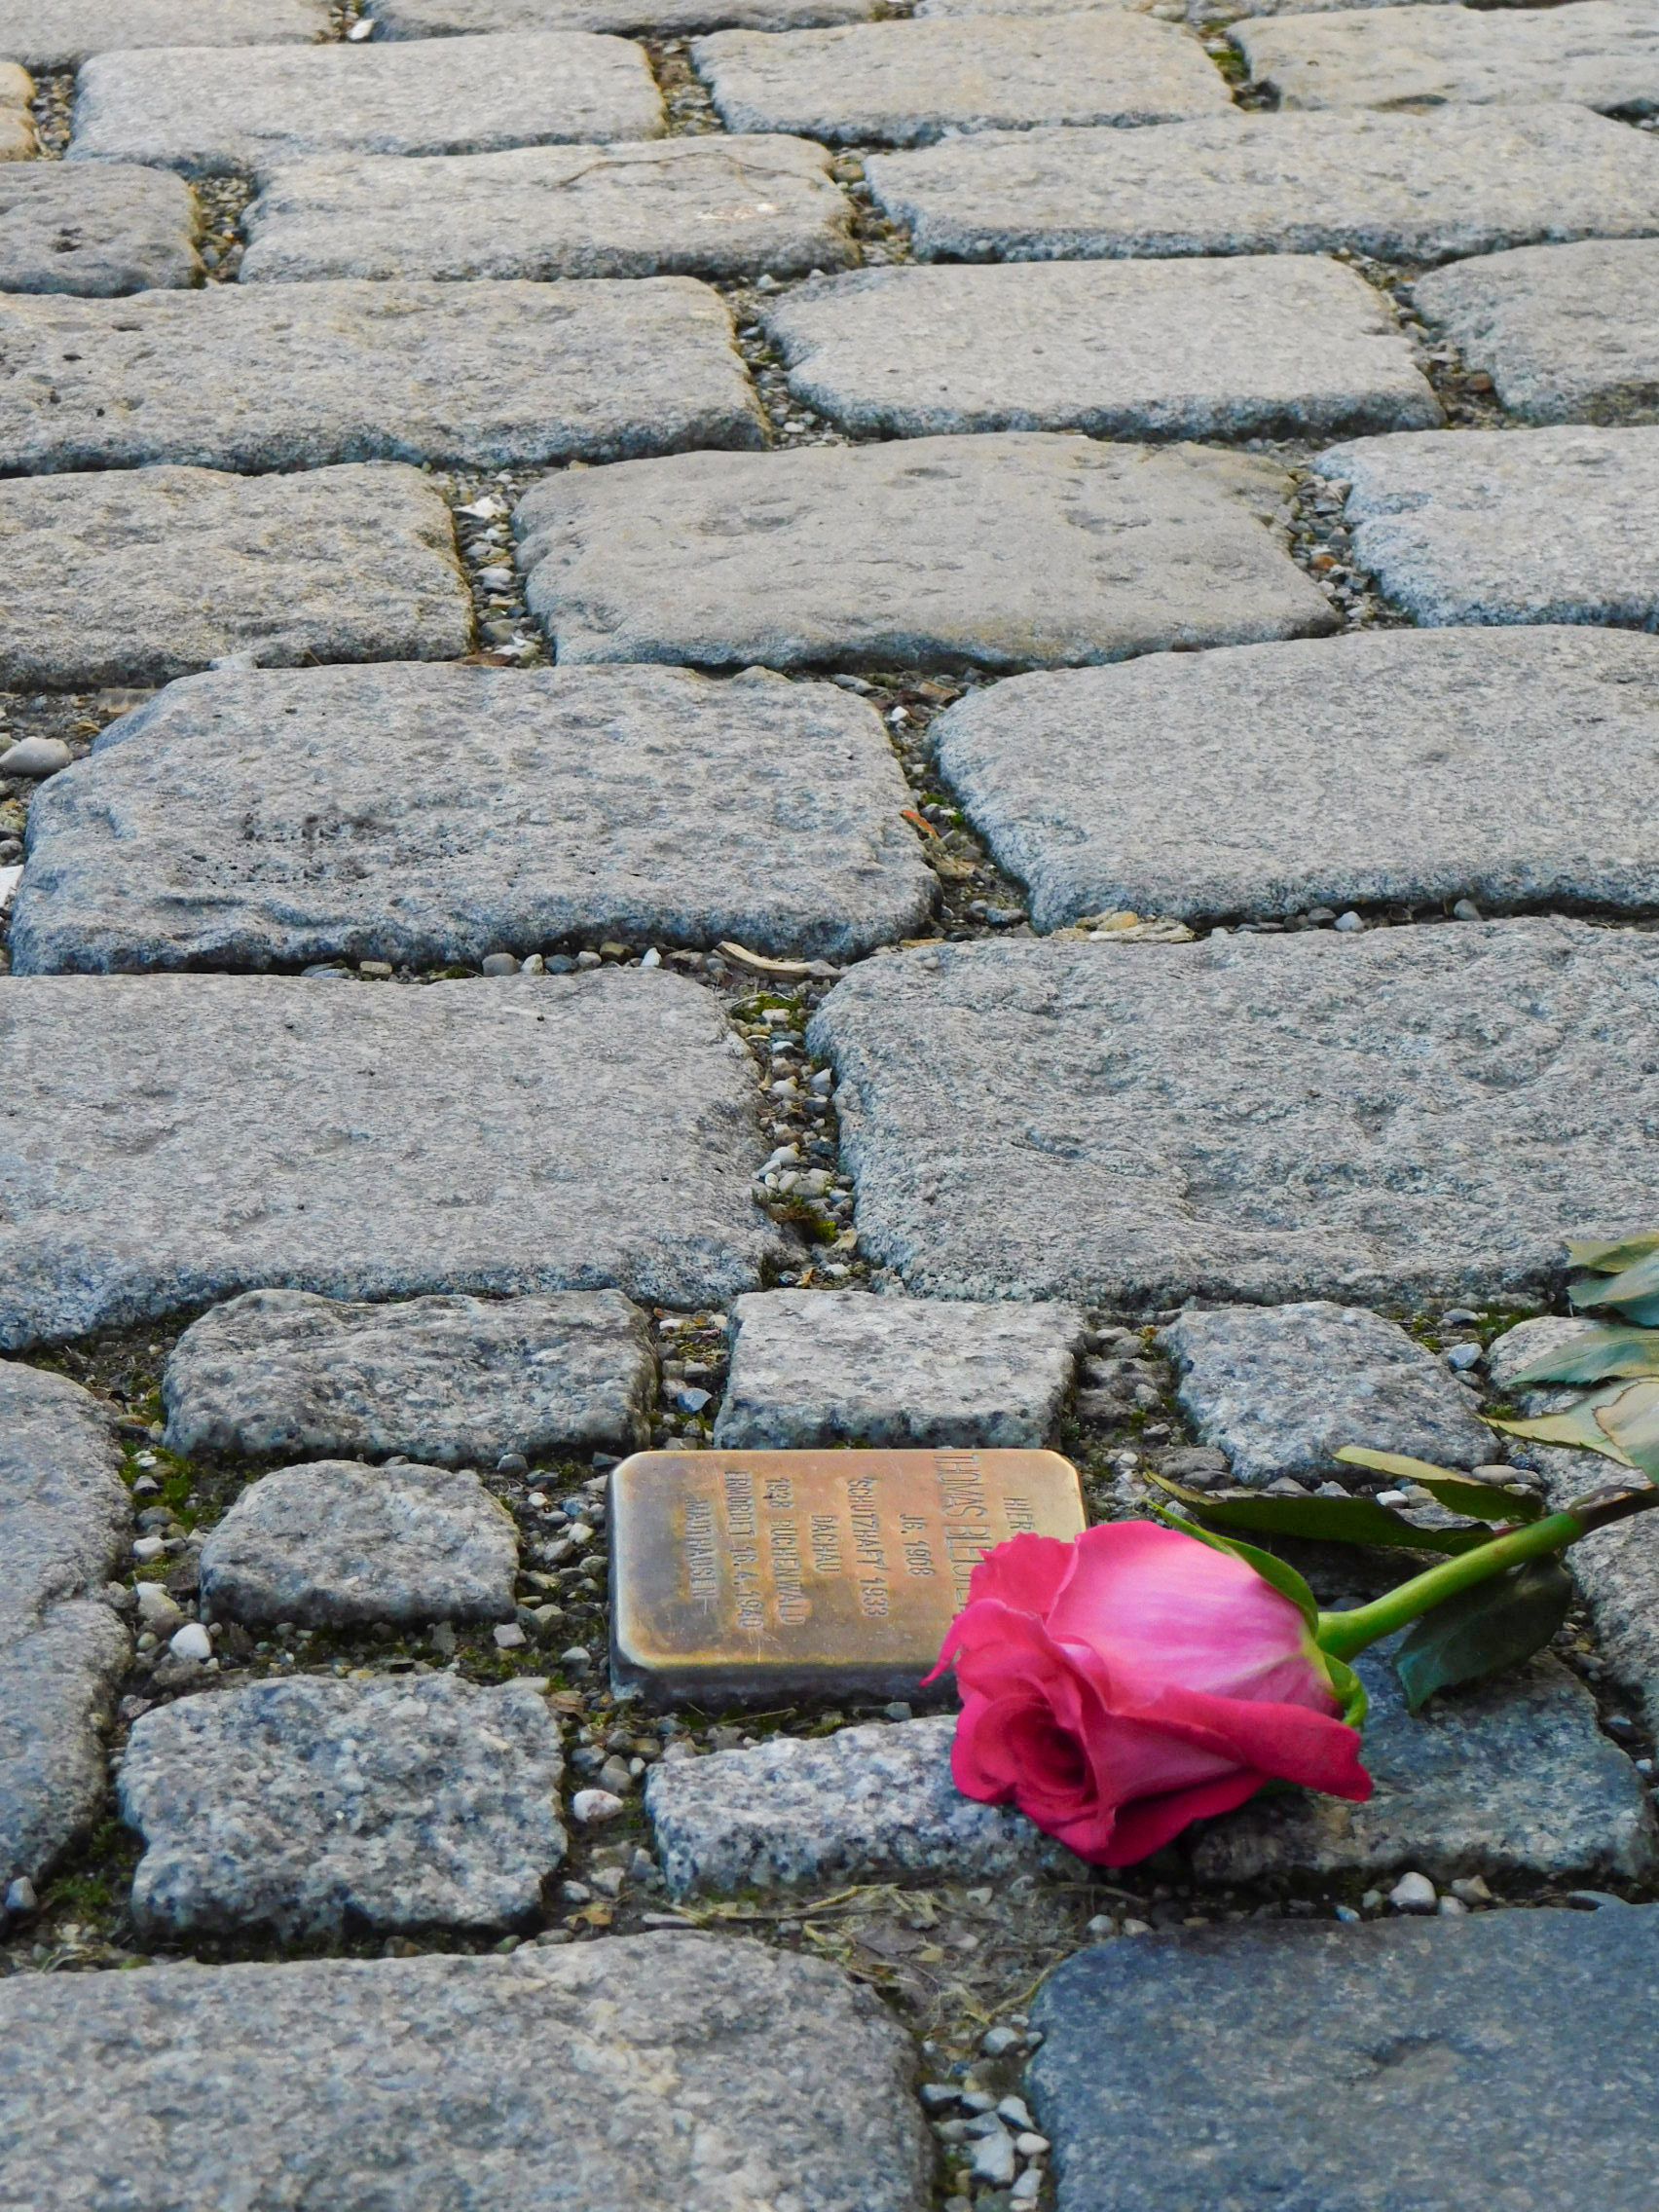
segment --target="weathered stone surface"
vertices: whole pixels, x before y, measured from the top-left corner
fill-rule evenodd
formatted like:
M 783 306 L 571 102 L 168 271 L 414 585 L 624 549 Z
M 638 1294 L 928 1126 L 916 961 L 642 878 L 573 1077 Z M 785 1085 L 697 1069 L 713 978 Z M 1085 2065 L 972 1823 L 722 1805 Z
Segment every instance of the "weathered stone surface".
M 491 1465 L 502 1456 L 630 1448 L 647 1443 L 656 1383 L 655 1360 L 645 1317 L 617 1292 L 577 1292 L 488 1302 L 466 1297 L 434 1297 L 382 1305 L 340 1303 L 294 1291 L 262 1289 L 211 1309 L 182 1335 L 167 1360 L 163 1379 L 166 1448 L 183 1456 L 380 1457 L 393 1453 L 439 1465 Z
M 197 0 L 0 0 L 0 53 L 36 69 L 72 69 L 96 53 L 119 49 L 270 45 L 316 40 L 328 35 L 327 0 L 213 0 L 205 7 Z
M 955 141 L 932 149 L 873 157 L 866 168 L 876 203 L 909 228 L 920 259 L 1026 259 L 1354 250 L 1385 258 L 1430 262 L 1535 241 L 1659 233 L 1659 142 L 1586 110 L 1562 104 L 1508 111 L 1453 107 L 1423 116 L 1365 113 L 1224 116 L 1144 131 L 1041 131 Z
M 749 1294 L 733 1307 L 734 1343 L 727 1388 L 715 1429 L 715 1442 L 730 1449 L 797 1449 L 832 1443 L 1041 1447 L 1050 1441 L 1070 1387 L 1086 1332 L 1082 1313 L 1065 1306 L 1023 1307 L 875 1297 L 866 1293 L 806 1290 Z
M 377 279 L 636 277 L 659 274 L 729 276 L 767 271 L 780 276 L 844 267 L 853 257 L 850 204 L 830 179 L 825 150 L 794 138 L 704 135 L 601 146 L 517 148 L 498 153 L 416 160 L 348 155 L 320 156 L 275 169 L 243 220 L 250 241 L 240 270 L 240 282 L 355 276 Z
M 1504 407 L 1532 423 L 1652 421 L 1659 415 L 1659 241 L 1614 240 L 1523 249 L 1475 260 L 1431 274 L 1414 285 L 1415 303 L 1458 346 L 1468 366 L 1491 373 Z
M 530 604 L 567 662 L 667 660 L 724 666 L 1048 665 L 1115 659 L 1141 651 L 1323 632 L 1336 624 L 1327 602 L 1246 507 L 1251 497 L 1271 506 L 1283 479 L 1248 460 L 1110 447 L 1074 437 L 1032 434 L 799 449 L 750 458 L 699 455 L 547 478 L 526 495 L 516 513 Z
M 31 810 L 31 860 L 15 910 L 17 971 L 298 963 L 338 954 L 426 964 L 538 948 L 573 936 L 708 945 L 727 936 L 767 953 L 851 955 L 920 931 L 932 910 L 936 881 L 903 814 L 911 796 L 874 710 L 840 690 L 751 672 L 723 683 L 681 670 L 436 670 L 412 665 L 370 670 L 211 674 L 169 689 L 112 730 L 92 759 L 55 779 Z M 350 868 L 318 862 L 349 846 Z
M 556 1799 L 563 1767 L 558 1730 L 540 1694 L 525 1686 L 479 1688 L 443 1674 L 365 1683 L 307 1677 L 184 1699 L 141 1716 L 132 1731 L 120 1771 L 120 1810 L 147 1845 L 131 1889 L 133 1919 L 154 1938 L 271 1930 L 287 1940 L 424 1928 L 498 1929 L 530 1919 L 566 1849 Z
M 871 269 L 807 285 L 785 296 L 763 318 L 788 366 L 793 392 L 848 429 L 909 436 L 965 431 L 1077 429 L 1098 436 L 1298 436 L 1328 421 L 1369 427 L 1417 428 L 1441 422 L 1440 407 L 1380 297 L 1351 271 L 1309 257 L 1254 257 L 1236 260 Z
M 1546 1655 L 1484 1682 L 1437 1694 L 1414 1719 L 1383 1646 L 1356 1662 L 1370 1699 L 1362 1753 L 1377 1791 L 1363 1806 L 1303 1791 L 1256 1799 L 1235 1813 L 1194 1831 L 1193 1863 L 1199 1880 L 1231 1884 L 1282 1875 L 1381 1877 L 1413 1867 L 1439 1881 L 1469 1874 L 1558 1879 L 1573 1875 L 1632 1881 L 1648 1878 L 1659 1862 L 1653 1816 L 1641 1779 L 1628 1757 L 1601 1733 L 1594 1699 L 1560 1661 Z
M 1659 622 L 1659 542 L 1651 524 L 1659 488 L 1659 426 L 1625 429 L 1541 429 L 1522 434 L 1439 432 L 1363 440 L 1327 450 L 1315 464 L 1325 476 L 1352 485 L 1346 503 L 1356 564 L 1373 571 L 1386 594 L 1421 624 L 1571 622 L 1651 629 Z
M 664 108 L 641 47 L 581 32 L 537 36 L 209 51 L 198 48 L 98 55 L 80 75 L 70 159 L 116 158 L 210 174 L 261 169 L 304 154 L 331 151 L 421 155 L 486 151 L 517 145 L 658 136 L 665 130 Z
M 278 2204 L 298 2187 L 340 2211 L 370 2205 L 552 2212 L 562 2199 L 588 2212 L 725 2212 L 765 2205 L 806 2212 L 921 2212 L 932 2200 L 933 2149 L 912 2092 L 912 2043 L 875 1996 L 826 1963 L 758 1944 L 675 1932 L 497 1957 L 447 1956 L 13 1977 L 0 1986 L 0 2085 L 9 2119 L 0 2149 L 0 2192 L 63 2212 L 89 2212 L 118 2190 L 133 2212 L 172 2212 L 183 2174 L 202 2204 Z
M 201 279 L 202 266 L 196 250 L 198 214 L 190 190 L 179 178 L 155 170 L 112 165 L 95 169 L 72 169 L 57 162 L 0 167 L 0 292 L 16 294 L 47 292 L 108 296 L 160 287 L 189 286 Z
M 436 487 L 408 465 L 346 466 L 260 481 L 204 470 L 166 467 L 126 474 L 101 472 L 0 483 L 0 684 L 18 689 L 160 684 L 233 653 L 275 664 L 338 660 L 448 658 L 466 651 L 471 636 L 471 603 L 457 560 L 450 515 Z
M 1203 1443 L 1225 1451 L 1238 1483 L 1263 1486 L 1281 1475 L 1325 1478 L 1341 1473 L 1333 1455 L 1348 1444 L 1442 1463 L 1473 1467 L 1492 1457 L 1492 1433 L 1479 1419 L 1470 1393 L 1444 1365 L 1395 1323 L 1368 1309 L 1315 1301 L 1277 1307 L 1189 1308 L 1160 1338 L 1181 1370 L 1179 1399 Z
M 1357 106 L 1402 107 L 1412 103 L 1572 101 L 1597 109 L 1649 114 L 1659 107 L 1659 21 L 1646 0 L 1574 0 L 1572 6 L 1536 8 L 1427 6 L 1342 11 L 1286 21 L 1242 21 L 1232 32 L 1257 85 L 1276 94 L 1283 109 Z
M 107 1580 L 122 1568 L 132 1517 L 107 1413 L 88 1392 L 61 1377 L 14 1362 L 0 1362 L 0 1553 L 6 1564 L 0 1586 L 0 1895 L 14 1879 L 40 1877 L 92 1822 L 104 1797 L 105 1776 L 99 1727 L 129 1654 L 128 1635 L 102 1599 Z
M 1289 1921 L 1144 1937 L 1091 1947 L 1044 1983 L 1032 2014 L 1046 2038 L 1029 2076 L 1039 2127 L 1053 2140 L 1060 2212 L 1186 2212 L 1197 2204 L 1323 2204 L 1348 2212 L 1487 2212 L 1497 2204 L 1593 2203 L 1599 2212 L 1643 2212 L 1652 2196 L 1651 2142 L 1640 2117 L 1652 2058 L 1652 1981 L 1659 1969 L 1659 1912 L 1640 1908 L 1592 1912 L 1508 1910 L 1449 1922 L 1398 1920 L 1358 1927 Z
M 1646 911 L 1659 902 L 1659 839 L 1630 803 L 1659 746 L 1659 642 L 1577 627 L 1504 630 L 1375 630 L 1317 645 L 1289 644 L 1144 658 L 1111 669 L 1031 675 L 967 696 L 933 725 L 938 761 L 1001 866 L 1030 886 L 1033 920 L 1045 932 L 1119 908 L 1177 917 L 1292 914 L 1322 904 L 1477 901 L 1484 907 L 1559 902 Z M 1572 806 L 1562 808 L 1563 776 L 1570 781 Z
M 582 30 L 668 37 L 737 24 L 758 30 L 781 30 L 866 18 L 875 13 L 879 0 L 369 0 L 369 11 L 381 36 L 406 38 L 510 31 Z
M 0 301 L 0 468 L 31 472 L 168 462 L 259 471 L 383 460 L 493 469 L 571 459 L 610 460 L 708 446 L 759 446 L 765 431 L 723 301 L 707 286 L 680 276 L 617 283 L 390 283 L 349 278 L 283 288 L 215 286 L 197 294 L 162 291 L 115 304 L 52 298 Z
M 541 981 L 464 981 L 403 989 L 316 980 L 212 977 L 10 979 L 0 984 L 0 1040 L 8 1078 L 0 1098 L 0 1342 L 9 1347 L 201 1304 L 273 1281 L 343 1298 L 391 1298 L 434 1290 L 501 1293 L 609 1286 L 679 1308 L 712 1304 L 756 1286 L 762 1259 L 782 1246 L 750 1194 L 761 1154 L 748 1061 L 706 992 L 666 972 L 604 970 Z M 55 1127 L 74 1129 L 73 1145 L 45 1140 Z
M 1229 108 L 1228 87 L 1200 45 L 1182 30 L 1127 11 L 1104 9 L 1041 18 L 994 15 L 960 20 L 894 21 L 793 32 L 725 31 L 696 41 L 691 55 L 728 129 L 795 131 L 827 141 L 920 144 L 952 132 L 1059 125 L 1145 125 L 1189 119 Z
M 1079 1863 L 1012 1808 L 992 1807 L 961 1796 L 950 1778 L 949 1751 L 956 1719 L 951 1714 L 886 1725 L 858 1725 L 813 1741 L 779 1734 L 750 1748 L 657 1764 L 648 1772 L 645 1805 L 668 1888 L 676 1898 L 749 1889 L 827 1888 L 852 1882 L 902 1880 L 919 1875 L 957 1881 L 1004 1881 L 1015 1873 L 1051 1869 L 1080 1875 Z
M 1635 1692 L 1650 1729 L 1659 1730 L 1659 1546 L 1654 1520 L 1645 1515 L 1599 1530 L 1572 1548 L 1567 1562 L 1585 1599 L 1601 1652 L 1616 1678 Z M 1588 1325 L 1573 1319 L 1548 1317 L 1520 1323 L 1489 1346 L 1487 1368 L 1490 1384 L 1528 1419 L 1564 1410 L 1586 1394 L 1579 1388 L 1515 1388 L 1514 1378 L 1532 1359 L 1568 1342 Z M 1504 1437 L 1507 1456 L 1542 1475 L 1547 1501 L 1556 1511 L 1626 1478 L 1628 1472 L 1599 1454 Z
M 1164 1305 L 1198 1296 L 1260 1300 L 1326 1295 L 1387 1304 L 1427 1296 L 1479 1297 L 1554 1276 L 1566 1234 L 1600 1234 L 1611 1190 L 1620 1193 L 1620 1221 L 1659 1212 L 1659 1162 L 1652 1144 L 1652 1008 L 1659 985 L 1659 939 L 1552 919 L 1344 935 L 1211 939 L 1190 946 L 976 944 L 902 953 L 866 965 L 834 988 L 808 1032 L 811 1050 L 835 1061 L 842 1138 L 857 1175 L 860 1247 L 920 1290 L 951 1296 L 1104 1297 Z
M 25 105 L 12 104 L 0 96 L 0 164 L 30 162 L 40 151 L 31 113 Z
M 437 1620 L 487 1621 L 512 1617 L 518 1554 L 514 1522 L 472 1473 L 401 1462 L 379 1468 L 332 1457 L 278 1469 L 245 1488 L 203 1544 L 200 1563 L 203 1603 L 211 1615 L 264 1628 L 284 1620 L 328 1627 L 375 1621 L 424 1625 Z

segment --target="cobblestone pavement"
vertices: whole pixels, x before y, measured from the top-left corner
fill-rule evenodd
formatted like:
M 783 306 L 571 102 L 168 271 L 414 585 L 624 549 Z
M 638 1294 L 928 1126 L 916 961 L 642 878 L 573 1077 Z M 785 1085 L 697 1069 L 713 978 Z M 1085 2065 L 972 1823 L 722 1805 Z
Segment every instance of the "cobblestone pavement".
M 1097 1519 L 1142 1512 L 1155 1476 L 1313 1493 L 1344 1440 L 1480 1465 L 1535 1318 L 1561 1307 L 1560 1238 L 1659 1219 L 1659 28 L 1632 0 L 1493 8 L 1322 0 L 0 0 L 0 2202 L 148 2212 L 1188 2212 L 1200 2198 L 1415 2212 L 1565 2203 L 1651 2212 L 1643 2102 L 1658 1897 L 1659 1557 L 1641 1522 L 1587 1546 L 1578 1603 L 1548 1654 L 1411 1719 L 1385 1651 L 1370 1657 L 1372 1804 L 1272 1799 L 1110 1878 L 950 1788 L 947 1719 L 905 1703 L 656 1713 L 608 1683 L 607 1478 L 636 1447 L 1057 1446 Z M 1561 1502 L 1597 1474 L 1545 1448 L 1510 1472 Z

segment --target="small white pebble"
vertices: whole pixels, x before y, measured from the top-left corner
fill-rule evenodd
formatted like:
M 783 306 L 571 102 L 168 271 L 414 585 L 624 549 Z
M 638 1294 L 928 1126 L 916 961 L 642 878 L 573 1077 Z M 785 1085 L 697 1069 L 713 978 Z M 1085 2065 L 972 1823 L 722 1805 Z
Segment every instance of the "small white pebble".
M 1442 1896 L 1437 1899 L 1437 1916 L 1449 1918 L 1467 1917 L 1469 1910 L 1468 1905 L 1455 1896 Z
M 504 1650 L 519 1648 L 527 1642 L 526 1633 L 517 1621 L 497 1624 L 493 1632 L 494 1640 L 498 1648 Z
M 1339 932 L 1353 933 L 1363 931 L 1365 925 L 1361 917 L 1357 912 L 1350 909 L 1338 916 L 1333 927 Z
M 999 2117 L 1012 2127 L 1017 2130 L 1033 2130 L 1035 2122 L 1024 2101 L 1016 2095 L 1010 2095 L 1003 2098 L 996 2107 Z
M 1122 1924 L 1122 1934 L 1126 1936 L 1137 1936 L 1154 1933 L 1151 1924 L 1138 1918 L 1125 1918 Z
M 1033 2129 L 1028 2129 L 1015 2136 L 1015 2150 L 1022 2157 L 1033 2158 L 1047 2155 L 1051 2148 L 1050 2140 Z
M 603 1825 L 618 1818 L 625 1809 L 623 1800 L 612 1792 L 604 1788 L 591 1788 L 575 1791 L 571 1801 L 571 1810 L 576 1821 L 584 1825 L 592 1826 Z
M 207 1631 L 201 1623 L 188 1622 L 168 1640 L 168 1649 L 176 1658 L 206 1662 L 212 1655 L 212 1642 Z
M 1389 1901 L 1398 1912 L 1410 1914 L 1427 1914 L 1436 1911 L 1437 1896 L 1435 1886 L 1424 1874 L 1414 1870 L 1403 1874 L 1388 1893 Z
M 132 1546 L 132 1557 L 138 1564 L 147 1564 L 164 1555 L 166 1548 L 166 1540 L 160 1536 L 151 1534 L 136 1538 Z

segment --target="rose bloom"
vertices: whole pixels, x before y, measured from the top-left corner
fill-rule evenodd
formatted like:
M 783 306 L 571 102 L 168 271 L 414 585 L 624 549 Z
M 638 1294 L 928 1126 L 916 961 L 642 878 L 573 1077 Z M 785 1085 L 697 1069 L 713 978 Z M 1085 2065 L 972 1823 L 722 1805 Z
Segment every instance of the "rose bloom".
M 975 1567 L 968 1604 L 951 1625 L 933 1681 L 953 1663 L 963 1703 L 951 1758 L 954 1781 L 964 1794 L 988 1803 L 1012 1803 L 1085 1861 L 1121 1867 L 1149 1856 L 1195 1821 L 1230 1811 L 1275 1778 L 1360 1802 L 1373 1787 L 1359 1759 L 1360 1733 L 1337 1717 L 1342 1709 L 1302 1610 L 1242 1560 L 1160 1524 L 1133 1522 L 1093 1527 L 1072 1543 L 1026 1533 L 994 1548 Z

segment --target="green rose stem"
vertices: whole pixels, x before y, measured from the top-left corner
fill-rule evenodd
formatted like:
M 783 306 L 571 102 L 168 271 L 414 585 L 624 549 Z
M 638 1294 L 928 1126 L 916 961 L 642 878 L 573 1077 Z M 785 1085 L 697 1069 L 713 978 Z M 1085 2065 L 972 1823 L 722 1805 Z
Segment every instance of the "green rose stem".
M 1594 1493 L 1569 1508 L 1502 1532 L 1488 1543 L 1449 1559 L 1365 1605 L 1346 1611 L 1320 1614 L 1315 1639 L 1323 1652 L 1346 1661 L 1464 1590 L 1537 1558 L 1559 1553 L 1591 1531 L 1659 1505 L 1659 1485 L 1635 1489 L 1617 1488 Z

